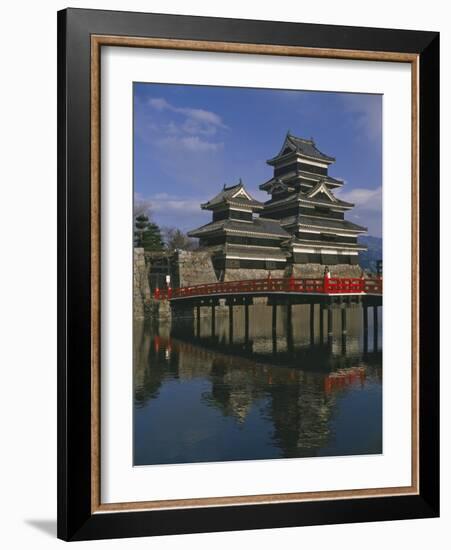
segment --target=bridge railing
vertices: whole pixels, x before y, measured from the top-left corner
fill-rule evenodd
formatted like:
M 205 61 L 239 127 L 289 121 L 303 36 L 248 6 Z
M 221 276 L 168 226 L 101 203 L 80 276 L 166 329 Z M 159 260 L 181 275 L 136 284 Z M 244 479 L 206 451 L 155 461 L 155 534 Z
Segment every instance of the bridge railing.
M 381 277 L 377 277 L 379 278 L 369 279 L 364 279 L 364 292 L 370 294 L 382 294 L 383 288 L 383 281 Z
M 156 289 L 153 298 L 162 300 L 198 296 L 233 294 L 284 292 L 319 294 L 352 294 L 361 293 L 382 294 L 382 279 L 348 278 L 291 278 L 271 278 L 221 282 L 204 284 L 176 288 Z
M 331 294 L 342 293 L 360 293 L 365 292 L 365 279 L 361 278 L 334 278 L 324 278 L 324 293 Z

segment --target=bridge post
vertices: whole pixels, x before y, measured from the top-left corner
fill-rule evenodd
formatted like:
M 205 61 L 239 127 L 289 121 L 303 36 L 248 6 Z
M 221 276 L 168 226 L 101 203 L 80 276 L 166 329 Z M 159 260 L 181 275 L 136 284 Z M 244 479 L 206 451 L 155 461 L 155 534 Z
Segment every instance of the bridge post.
M 329 303 L 328 306 L 327 310 L 328 322 L 327 333 L 328 331 L 328 343 L 331 343 L 329 342 L 332 338 L 333 332 L 333 324 L 332 307 L 332 303 Z
M 215 337 L 216 327 L 216 321 L 215 317 L 216 311 L 216 305 L 214 301 L 212 301 L 211 310 L 211 337 L 213 338 Z
M 229 343 L 232 344 L 233 342 L 233 303 L 231 300 L 228 305 L 229 305 Z
M 341 313 L 342 333 L 345 334 L 347 333 L 347 309 L 346 304 L 342 304 L 341 307 Z
M 342 348 L 342 354 L 344 355 L 346 354 L 347 334 L 347 308 L 346 304 L 342 304 L 341 307 L 341 328 L 342 336 L 341 340 Z
M 323 303 L 321 302 L 319 307 L 320 319 L 320 344 L 323 344 L 324 342 L 324 308 L 325 310 Z
M 368 354 L 368 307 L 364 302 L 363 305 L 363 333 L 364 331 L 363 338 L 363 348 L 364 354 Z
M 315 307 L 315 303 L 311 303 L 310 306 L 310 344 L 314 346 L 314 327 Z
M 249 341 L 249 303 L 247 299 L 245 299 L 244 309 L 245 317 L 245 321 L 244 319 L 245 325 L 245 336 L 244 336 L 246 345 Z
M 199 302 L 196 306 L 196 335 L 199 339 L 200 337 L 200 312 L 201 310 Z
M 287 306 L 287 326 L 291 326 L 292 324 L 292 307 L 291 303 L 288 302 L 286 308 Z
M 276 351 L 277 335 L 277 305 L 274 303 L 272 306 L 272 331 L 273 349 L 274 353 Z
M 287 349 L 290 353 L 293 349 L 293 334 L 292 313 L 292 305 L 288 301 L 287 306 Z
M 378 341 L 378 306 L 374 304 L 373 309 L 373 351 L 375 352 L 377 351 Z

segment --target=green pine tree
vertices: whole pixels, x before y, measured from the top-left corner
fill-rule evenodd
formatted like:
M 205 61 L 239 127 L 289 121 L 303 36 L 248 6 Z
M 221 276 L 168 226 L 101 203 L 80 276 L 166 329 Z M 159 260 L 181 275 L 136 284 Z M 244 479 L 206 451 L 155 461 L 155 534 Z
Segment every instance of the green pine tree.
M 134 234 L 135 246 L 144 248 L 147 251 L 160 251 L 164 249 L 164 245 L 160 229 L 156 223 L 150 222 L 148 216 L 141 214 L 135 218 L 135 229 Z

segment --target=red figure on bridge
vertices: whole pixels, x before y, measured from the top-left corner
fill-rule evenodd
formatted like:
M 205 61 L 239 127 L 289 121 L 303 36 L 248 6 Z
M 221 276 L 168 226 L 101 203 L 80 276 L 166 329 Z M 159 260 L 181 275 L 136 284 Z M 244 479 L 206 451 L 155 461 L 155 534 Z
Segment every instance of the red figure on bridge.
M 328 266 L 326 266 L 324 272 L 324 293 L 328 293 L 329 291 L 329 286 L 330 272 Z

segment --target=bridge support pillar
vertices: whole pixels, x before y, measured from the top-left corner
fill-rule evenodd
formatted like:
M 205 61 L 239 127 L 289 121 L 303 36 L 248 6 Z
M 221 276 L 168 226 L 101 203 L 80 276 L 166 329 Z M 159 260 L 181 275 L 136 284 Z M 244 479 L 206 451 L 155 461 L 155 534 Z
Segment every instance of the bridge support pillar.
M 378 306 L 374 304 L 373 309 L 373 351 L 375 352 L 377 351 L 378 343 Z
M 233 308 L 233 304 L 231 301 L 229 304 L 229 343 L 232 344 L 233 342 L 233 315 L 234 311 Z
M 364 304 L 363 307 L 363 350 L 365 354 L 368 352 L 368 306 Z
M 332 304 L 329 304 L 327 310 L 327 322 L 328 324 L 327 329 L 328 341 L 332 340 L 333 330 L 333 311 Z
M 347 333 L 347 309 L 345 304 L 344 303 L 341 307 L 341 325 L 342 333 L 345 334 Z
M 341 328 L 342 336 L 341 334 L 342 354 L 346 356 L 347 332 L 347 308 L 345 303 L 341 307 Z
M 289 326 L 291 326 L 292 322 L 292 307 L 291 303 L 287 303 L 287 324 Z
M 196 335 L 199 339 L 200 335 L 200 321 L 201 311 L 200 304 L 196 305 Z
M 246 345 L 249 341 L 249 304 L 247 300 L 244 305 L 244 311 L 245 317 L 244 321 L 245 327 L 245 334 L 244 336 Z
M 287 348 L 290 353 L 293 349 L 293 333 L 292 314 L 292 307 L 291 303 L 287 303 Z
M 272 332 L 273 350 L 274 354 L 277 350 L 277 305 L 273 303 L 272 308 Z
M 320 344 L 323 344 L 324 342 L 324 306 L 321 302 L 320 304 L 319 309 L 320 319 L 319 317 L 320 325 Z
M 213 301 L 211 307 L 211 335 L 213 339 L 215 337 L 216 329 L 216 305 Z
M 311 303 L 309 307 L 310 311 L 310 344 L 314 346 L 314 334 L 315 322 L 314 324 L 315 316 L 315 304 Z

